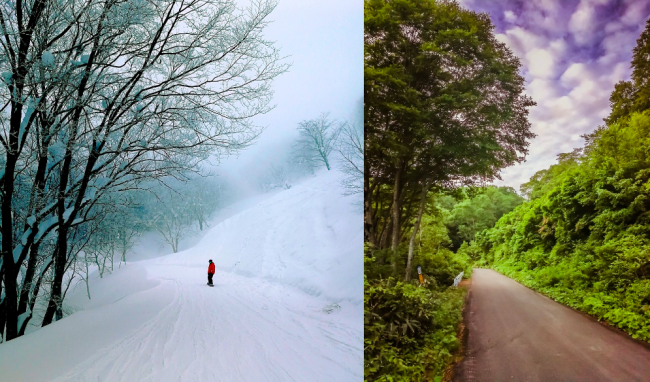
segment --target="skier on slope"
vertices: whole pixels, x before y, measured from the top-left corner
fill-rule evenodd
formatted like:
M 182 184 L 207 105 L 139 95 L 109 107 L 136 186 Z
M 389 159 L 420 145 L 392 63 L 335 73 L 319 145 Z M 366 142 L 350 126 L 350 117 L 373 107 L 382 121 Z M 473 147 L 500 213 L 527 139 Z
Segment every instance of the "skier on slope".
M 215 272 L 215 266 L 211 259 L 209 260 L 208 275 L 208 285 L 213 286 L 213 282 L 212 279 Z

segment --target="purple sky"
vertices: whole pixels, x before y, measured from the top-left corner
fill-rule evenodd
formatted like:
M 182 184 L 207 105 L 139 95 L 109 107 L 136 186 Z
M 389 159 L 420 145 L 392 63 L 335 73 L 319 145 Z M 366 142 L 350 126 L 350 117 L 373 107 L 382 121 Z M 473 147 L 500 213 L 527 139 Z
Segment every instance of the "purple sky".
M 503 180 L 494 184 L 511 186 L 518 190 L 520 184 L 528 181 L 534 173 L 556 163 L 556 155 L 583 146 L 584 142 L 580 135 L 593 131 L 610 112 L 609 96 L 616 82 L 630 77 L 631 52 L 650 14 L 650 0 L 617 1 L 613 0 L 537 0 L 533 1 L 499 0 L 460 0 L 461 5 L 472 10 L 489 13 L 496 27 L 495 32 L 499 40 L 505 42 L 521 60 L 523 74 L 526 80 L 526 91 L 538 104 L 529 111 L 533 132 L 538 135 L 531 143 L 526 162 L 501 171 Z

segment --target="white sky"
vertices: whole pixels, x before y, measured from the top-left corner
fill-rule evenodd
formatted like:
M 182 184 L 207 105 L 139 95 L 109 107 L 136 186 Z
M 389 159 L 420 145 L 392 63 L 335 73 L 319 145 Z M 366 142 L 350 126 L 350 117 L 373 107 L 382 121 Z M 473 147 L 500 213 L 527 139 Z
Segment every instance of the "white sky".
M 281 48 L 281 53 L 292 65 L 288 72 L 275 79 L 274 86 L 275 94 L 273 102 L 277 107 L 267 114 L 254 118 L 256 124 L 267 127 L 255 145 L 248 148 L 236 157 L 223 159 L 217 172 L 229 177 L 245 176 L 246 168 L 267 157 L 283 143 L 297 135 L 296 128 L 300 121 L 314 118 L 323 112 L 331 112 L 330 117 L 339 119 L 349 118 L 363 96 L 363 1 L 339 0 L 279 0 L 279 4 L 270 16 L 272 22 L 266 30 L 266 36 Z

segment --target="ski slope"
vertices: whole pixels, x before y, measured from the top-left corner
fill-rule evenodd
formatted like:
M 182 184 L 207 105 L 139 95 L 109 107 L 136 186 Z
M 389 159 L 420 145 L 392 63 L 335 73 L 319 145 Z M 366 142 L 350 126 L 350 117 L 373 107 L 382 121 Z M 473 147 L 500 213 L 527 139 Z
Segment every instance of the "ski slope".
M 91 280 L 91 300 L 86 297 L 85 285 L 79 283 L 67 303 L 82 310 L 44 328 L 0 346 L 0 381 L 359 381 L 363 379 L 362 238 L 362 215 L 349 198 L 341 196 L 340 173 L 333 171 L 319 173 L 288 190 L 276 193 L 245 210 L 213 226 L 197 245 L 180 253 L 131 263 L 110 275 Z M 206 286 L 208 258 L 217 265 L 213 288 Z

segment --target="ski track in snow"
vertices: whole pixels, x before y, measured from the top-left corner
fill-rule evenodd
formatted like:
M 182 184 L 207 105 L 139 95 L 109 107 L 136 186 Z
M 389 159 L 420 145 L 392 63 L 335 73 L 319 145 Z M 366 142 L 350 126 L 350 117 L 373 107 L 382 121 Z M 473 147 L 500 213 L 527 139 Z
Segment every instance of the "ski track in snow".
M 337 312 L 328 315 L 322 311 L 322 305 L 310 305 L 319 302 L 299 291 L 223 272 L 216 272 L 214 288 L 197 282 L 197 274 L 201 270 L 188 267 L 179 274 L 179 267 L 167 265 L 152 265 L 147 267 L 151 271 L 155 271 L 163 283 L 173 285 L 173 301 L 151 320 L 121 340 L 99 351 L 69 372 L 53 381 L 324 381 L 340 381 L 361 380 L 362 334 L 337 321 Z

